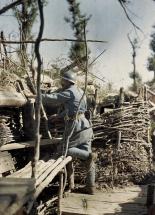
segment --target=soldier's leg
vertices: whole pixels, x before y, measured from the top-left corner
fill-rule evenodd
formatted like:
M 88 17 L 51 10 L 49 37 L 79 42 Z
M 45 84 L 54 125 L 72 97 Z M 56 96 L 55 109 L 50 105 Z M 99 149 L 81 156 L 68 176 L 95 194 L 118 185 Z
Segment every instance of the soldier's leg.
M 72 147 L 68 149 L 68 151 L 67 155 L 69 155 L 73 157 L 74 158 L 78 158 L 82 160 L 87 160 L 89 157 L 89 153 L 90 155 L 89 151 L 82 149 L 78 147 Z
M 95 157 L 94 153 L 90 153 L 90 155 L 87 161 L 86 162 L 86 169 L 87 173 L 86 180 L 86 192 L 90 194 L 94 194 L 95 184 L 95 161 L 96 157 Z
M 75 186 L 74 181 L 74 170 L 73 161 L 72 161 L 68 163 L 66 167 L 67 171 L 67 175 L 68 179 L 69 187 L 70 190 L 73 190 Z
M 86 178 L 86 185 L 84 191 L 86 193 L 90 194 L 94 194 L 95 186 L 95 166 L 96 154 L 92 153 L 91 146 L 91 141 L 88 141 L 87 143 L 82 146 L 85 147 L 89 153 L 89 156 L 85 162 L 86 165 L 85 165 L 87 173 Z
M 73 147 L 68 150 L 68 155 L 71 155 L 73 157 L 80 158 L 78 159 L 84 160 L 86 165 L 85 165 L 87 173 L 86 180 L 86 185 L 84 189 L 82 190 L 81 191 L 85 193 L 92 194 L 94 194 L 95 184 L 95 162 L 96 156 L 91 150 L 91 143 L 87 143 L 89 144 L 81 144 L 77 149 L 77 147 Z
M 78 147 L 72 147 L 68 149 L 68 151 L 67 155 L 68 155 L 72 156 L 73 160 L 75 158 L 78 158 L 82 160 L 87 160 L 89 156 L 89 152 L 85 150 L 77 148 Z M 71 190 L 74 189 L 74 171 L 73 162 L 70 162 L 67 166 L 68 179 L 69 183 L 69 187 Z

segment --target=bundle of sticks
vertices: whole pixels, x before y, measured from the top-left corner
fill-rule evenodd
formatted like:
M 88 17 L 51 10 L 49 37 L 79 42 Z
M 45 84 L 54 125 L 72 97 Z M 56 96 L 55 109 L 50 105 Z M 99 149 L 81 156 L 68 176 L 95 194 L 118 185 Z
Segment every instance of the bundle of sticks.
M 5 144 L 13 142 L 18 141 L 22 138 L 22 126 L 20 120 L 20 111 L 19 109 L 9 108 L 1 108 L 0 111 L 0 146 L 5 145 Z
M 94 134 L 93 149 L 97 152 L 98 156 L 96 163 L 97 169 L 96 167 L 97 178 L 96 176 L 97 183 L 99 187 L 116 186 L 122 184 L 126 184 L 131 182 L 136 183 L 143 183 L 147 176 L 150 172 L 152 167 L 152 147 L 150 141 L 150 136 L 149 132 L 150 128 L 150 118 L 148 110 L 149 106 L 147 102 L 141 101 L 137 101 L 127 106 L 119 108 L 107 113 L 97 116 L 93 120 L 93 126 Z M 85 176 L 79 171 L 79 167 L 77 164 L 77 174 L 78 178 L 82 178 Z
M 6 120 L 6 118 L 2 116 L 0 116 L 0 146 L 1 146 L 9 142 L 12 142 L 13 140 L 13 136 L 10 129 L 7 125 Z

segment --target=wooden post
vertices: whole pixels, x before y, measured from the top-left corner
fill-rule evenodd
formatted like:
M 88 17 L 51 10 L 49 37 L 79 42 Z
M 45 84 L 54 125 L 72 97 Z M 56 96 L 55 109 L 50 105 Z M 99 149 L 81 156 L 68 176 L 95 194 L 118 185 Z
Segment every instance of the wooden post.
M 117 145 L 115 151 L 115 157 L 116 159 L 119 155 L 119 151 L 121 142 L 121 131 L 118 131 L 117 134 Z M 118 164 L 116 161 L 114 164 L 114 177 L 116 177 L 118 172 Z
M 155 201 L 155 185 L 153 184 L 149 184 L 147 190 L 147 200 L 146 205 L 148 209 L 152 206 L 154 205 Z
M 93 111 L 93 115 L 97 114 L 96 113 L 97 103 L 98 93 L 98 89 L 95 89 L 94 100 L 95 98 L 95 106 Z
M 148 87 L 144 86 L 144 101 L 147 101 L 147 88 Z
M 35 116 L 34 105 L 33 101 L 29 100 L 28 100 L 27 104 L 24 106 L 23 111 L 23 121 L 24 135 L 26 138 L 26 139 L 30 140 L 34 140 L 35 136 Z
M 68 163 L 66 167 L 67 169 L 68 180 L 69 186 L 69 190 L 73 190 L 75 185 L 74 184 L 74 169 L 73 162 L 72 161 Z
M 61 209 L 61 200 L 63 196 L 63 173 L 61 170 L 59 177 L 59 187 L 58 200 L 58 215 L 61 215 L 62 214 Z
M 124 88 L 122 86 L 120 89 L 119 102 L 119 106 L 121 107 L 124 102 Z
M 4 33 L 5 32 L 1 31 L 1 39 L 3 42 L 2 43 L 4 51 L 6 58 L 8 56 L 7 53 L 6 44 L 4 42 L 5 38 L 4 37 Z

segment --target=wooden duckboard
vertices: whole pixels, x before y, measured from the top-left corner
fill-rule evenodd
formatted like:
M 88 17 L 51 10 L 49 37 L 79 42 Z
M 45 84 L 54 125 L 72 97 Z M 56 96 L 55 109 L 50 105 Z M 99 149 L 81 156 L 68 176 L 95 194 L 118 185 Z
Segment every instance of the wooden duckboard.
M 120 215 L 146 215 L 147 213 L 146 202 L 146 198 L 147 186 L 141 186 L 143 187 L 135 186 L 131 186 L 133 187 L 128 187 L 125 189 L 118 189 L 111 192 L 96 192 L 95 195 L 89 195 L 77 193 L 71 193 L 67 194 L 67 196 L 61 200 L 61 207 L 62 215 L 113 215 L 111 214 Z

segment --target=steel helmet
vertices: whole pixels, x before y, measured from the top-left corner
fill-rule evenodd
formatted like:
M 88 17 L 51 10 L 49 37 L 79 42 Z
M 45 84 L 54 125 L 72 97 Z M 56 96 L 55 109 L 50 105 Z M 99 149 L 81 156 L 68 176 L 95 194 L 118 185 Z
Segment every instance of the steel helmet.
M 75 72 L 69 71 L 65 72 L 62 74 L 62 79 L 63 79 L 75 84 L 76 80 L 77 77 Z

